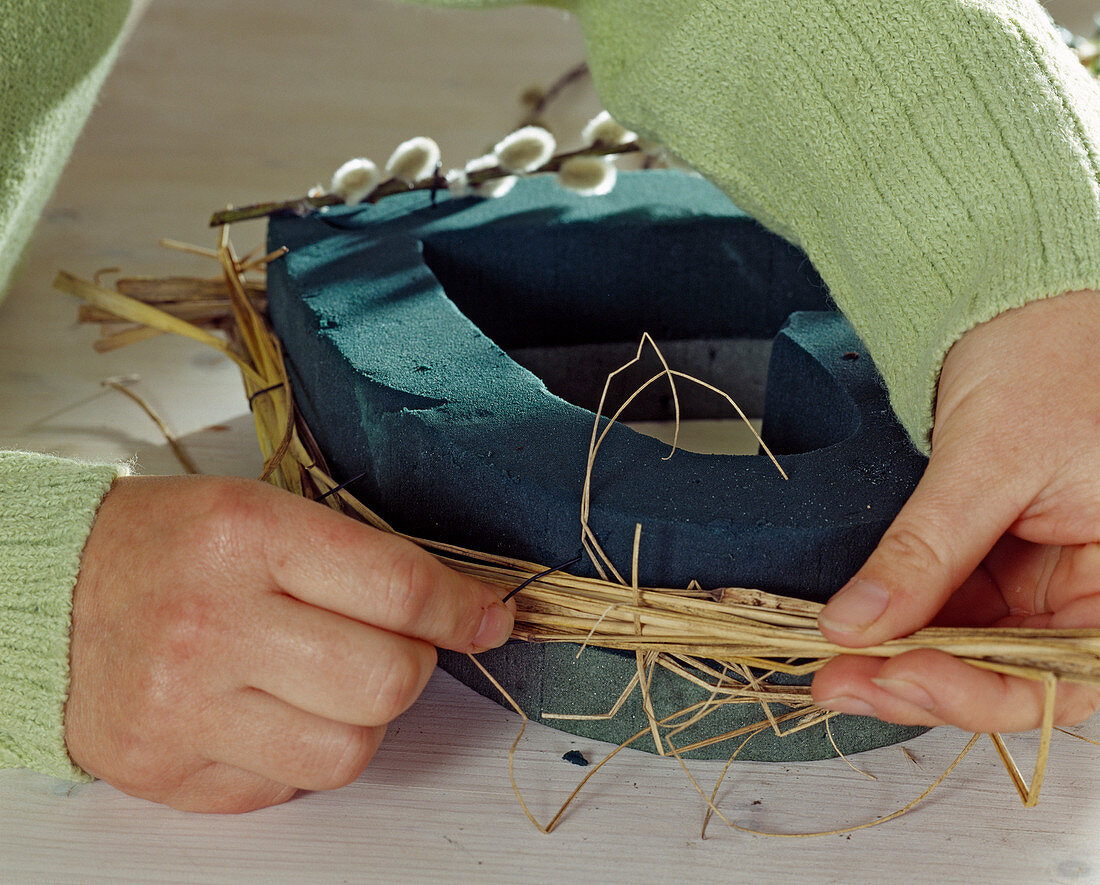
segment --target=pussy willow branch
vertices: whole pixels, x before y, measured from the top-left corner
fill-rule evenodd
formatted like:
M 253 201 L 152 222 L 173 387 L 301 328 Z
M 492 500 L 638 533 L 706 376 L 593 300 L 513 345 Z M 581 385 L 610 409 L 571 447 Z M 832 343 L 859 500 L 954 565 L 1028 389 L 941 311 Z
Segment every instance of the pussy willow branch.
M 214 213 L 208 225 L 214 227 L 271 215 L 281 211 L 292 211 L 301 214 L 324 207 L 342 204 L 344 199 L 331 192 L 314 196 L 304 196 L 286 200 L 260 203 L 228 208 Z M 607 156 L 641 152 L 642 148 L 635 140 L 621 144 L 597 143 L 583 148 L 556 154 L 541 167 L 521 174 L 525 176 L 558 172 L 564 162 L 575 157 L 592 156 Z M 375 203 L 387 196 L 414 191 L 449 190 L 445 179 L 438 172 L 411 184 L 399 179 L 390 178 L 382 182 L 365 198 L 364 202 Z M 468 173 L 468 184 L 472 187 L 494 180 L 518 174 L 498 165 Z

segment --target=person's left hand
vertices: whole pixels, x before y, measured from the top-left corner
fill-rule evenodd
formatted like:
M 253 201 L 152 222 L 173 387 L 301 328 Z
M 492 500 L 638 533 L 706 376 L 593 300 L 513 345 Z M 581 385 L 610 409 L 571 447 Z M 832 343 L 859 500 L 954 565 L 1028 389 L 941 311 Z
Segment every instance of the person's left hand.
M 1100 292 L 1086 291 L 1063 295 L 1006 312 L 966 333 L 951 349 L 941 371 L 930 461 L 924 477 L 865 565 L 822 610 L 818 626 L 829 640 L 850 647 L 866 647 L 913 632 L 926 625 L 1100 628 Z M 844 655 L 829 662 L 814 678 L 813 700 L 828 709 L 914 725 L 951 724 L 970 731 L 1021 731 L 1040 725 L 1045 692 L 1039 682 L 978 669 L 942 652 L 921 649 L 889 659 Z M 1100 707 L 1100 687 L 1062 682 L 1057 687 L 1055 721 L 1060 724 L 1080 723 Z
M 325 506 L 257 481 L 215 476 L 119 477 L 101 503 L 85 545 L 73 597 L 69 692 L 64 711 L 65 740 L 72 761 L 86 772 L 132 795 L 193 812 L 239 813 L 287 801 L 300 790 L 330 790 L 354 782 L 377 751 L 388 724 L 413 704 L 434 670 L 437 646 L 471 654 L 504 643 L 512 632 L 514 605 L 502 603 L 503 591 L 451 570 L 411 542 L 361 524 Z

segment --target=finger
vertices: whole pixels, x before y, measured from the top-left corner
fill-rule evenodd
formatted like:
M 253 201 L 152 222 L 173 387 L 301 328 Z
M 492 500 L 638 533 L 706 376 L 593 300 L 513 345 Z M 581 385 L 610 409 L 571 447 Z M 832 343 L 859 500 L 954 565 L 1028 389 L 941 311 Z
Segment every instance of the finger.
M 1019 609 L 1026 614 L 1049 612 L 1057 616 L 1100 594 L 1100 543 L 1057 546 L 1031 545 L 1030 556 L 1019 556 L 1006 562 L 993 563 L 991 567 L 1007 599 L 1016 594 Z M 1096 626 L 1100 621 L 1094 621 L 1080 626 Z
M 979 567 L 938 613 L 933 623 L 944 626 L 1015 626 L 1065 628 L 1090 628 L 1100 623 L 1100 544 L 1084 544 L 1064 546 L 1034 544 L 1008 534 L 1000 539 Z
M 907 634 L 928 623 L 942 607 L 954 590 L 964 583 L 1020 512 L 1021 506 L 998 479 L 995 461 L 986 448 L 972 440 L 956 445 L 950 439 L 931 456 L 923 478 L 862 568 L 828 603 L 819 615 L 819 628 L 831 641 L 860 648 Z
M 1100 595 L 1100 544 L 1084 544 L 1064 546 L 1033 544 L 1008 534 L 1001 538 L 979 568 L 938 614 L 934 623 L 953 626 L 1012 626 L 1093 627 L 1100 623 L 1100 609 L 1096 606 Z M 981 593 L 972 592 L 985 582 Z
M 812 689 L 815 703 L 833 711 L 867 715 L 902 724 L 931 726 L 948 724 L 970 731 L 993 732 L 1027 731 L 1041 725 L 1046 691 L 1042 683 L 973 667 L 948 654 L 931 650 L 917 650 L 888 660 L 847 656 L 834 659 L 816 675 Z M 1059 682 L 1055 698 L 1055 724 L 1066 725 L 1081 723 L 1100 707 L 1100 692 L 1095 687 Z
M 264 642 L 253 645 L 245 658 L 239 680 L 301 710 L 326 719 L 357 726 L 383 726 L 402 713 L 417 699 L 435 668 L 436 650 L 430 643 L 389 632 L 283 596 L 272 597 L 264 619 Z
M 292 707 L 269 695 L 253 689 L 240 691 L 231 696 L 220 716 L 218 729 L 205 739 L 203 749 L 215 760 L 236 769 L 252 773 L 268 781 L 299 789 L 318 790 L 335 789 L 349 784 L 359 776 L 377 751 L 385 732 L 385 727 L 364 728 L 331 721 Z
M 501 604 L 503 592 L 450 569 L 409 541 L 369 528 L 321 506 L 290 498 L 286 508 L 280 508 L 279 520 L 285 523 L 282 533 L 277 525 L 272 536 L 308 539 L 308 543 L 283 544 L 269 553 L 268 562 L 272 577 L 281 590 L 301 600 L 381 628 L 456 651 L 477 652 L 503 644 L 512 632 L 514 605 Z
M 945 724 L 928 710 L 908 708 L 904 711 L 893 711 L 904 715 L 887 716 L 883 709 L 885 692 L 871 681 L 878 676 L 887 659 L 849 655 L 843 655 L 831 660 L 814 675 L 812 686 L 812 697 L 816 705 L 834 712 L 873 717 L 906 725 L 935 726 Z
M 1100 622 L 1100 588 L 1093 594 L 1077 599 L 1050 617 L 1049 626 L 1054 629 L 1095 629 Z

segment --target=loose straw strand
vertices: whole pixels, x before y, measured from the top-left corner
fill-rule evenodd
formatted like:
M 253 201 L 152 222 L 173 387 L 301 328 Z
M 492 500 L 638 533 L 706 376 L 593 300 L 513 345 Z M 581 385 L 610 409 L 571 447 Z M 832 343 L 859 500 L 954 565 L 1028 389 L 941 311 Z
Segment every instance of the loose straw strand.
M 165 422 L 148 401 L 115 379 L 106 379 L 100 382 L 104 386 L 116 390 L 135 402 L 156 425 L 179 463 L 188 474 L 195 475 L 202 473 L 180 444 Z
M 757 830 L 732 823 L 699 788 L 692 777 L 692 782 L 706 801 L 712 813 L 718 816 L 731 828 L 748 834 L 781 838 L 806 838 L 822 836 L 840 835 L 877 826 L 905 815 L 922 802 L 946 779 L 970 752 L 981 736 L 980 732 L 971 736 L 967 744 L 939 777 L 923 792 L 900 809 L 870 821 L 859 824 L 826 831 L 799 833 L 787 833 Z

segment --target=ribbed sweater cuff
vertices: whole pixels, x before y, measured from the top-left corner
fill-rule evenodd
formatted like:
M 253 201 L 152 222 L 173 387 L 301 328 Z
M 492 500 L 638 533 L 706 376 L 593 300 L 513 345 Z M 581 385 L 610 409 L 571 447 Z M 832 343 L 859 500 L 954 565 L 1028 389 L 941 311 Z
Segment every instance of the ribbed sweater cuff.
M 81 553 L 99 504 L 115 478 L 127 472 L 122 466 L 81 463 L 43 455 L 0 451 L 0 767 L 25 767 L 66 779 L 87 780 L 91 779 L 71 762 L 65 746 L 63 716 L 69 681 L 69 636 L 73 589 L 79 568 Z

